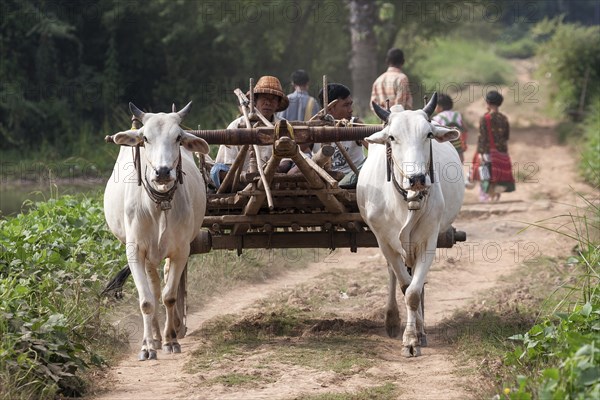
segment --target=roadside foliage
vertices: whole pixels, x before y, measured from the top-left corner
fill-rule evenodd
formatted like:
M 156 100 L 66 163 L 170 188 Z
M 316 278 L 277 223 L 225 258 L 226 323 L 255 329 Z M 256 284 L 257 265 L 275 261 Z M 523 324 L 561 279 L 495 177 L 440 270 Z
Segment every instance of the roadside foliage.
M 90 365 L 100 366 L 104 363 L 103 357 L 92 349 L 109 339 L 116 344 L 118 340 L 114 331 L 103 319 L 100 294 L 107 277 L 124 265 L 123 252 L 119 243 L 106 228 L 99 198 L 65 197 L 35 204 L 27 214 L 20 214 L 13 218 L 0 220 L 0 247 L 2 254 L 0 261 L 0 365 L 0 398 L 52 398 L 58 393 L 68 396 L 83 394 L 84 384 L 78 375 Z

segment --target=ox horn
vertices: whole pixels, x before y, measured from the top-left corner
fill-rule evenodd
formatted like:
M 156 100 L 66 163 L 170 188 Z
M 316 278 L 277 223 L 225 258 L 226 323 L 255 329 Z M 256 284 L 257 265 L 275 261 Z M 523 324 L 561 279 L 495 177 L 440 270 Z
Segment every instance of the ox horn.
M 431 98 L 427 104 L 423 109 L 423 110 L 427 115 L 430 119 L 436 107 L 438 98 L 437 92 L 434 92 Z
M 390 114 L 390 111 L 383 108 L 378 104 L 376 102 L 372 102 L 373 110 L 374 108 L 375 113 L 382 121 L 387 123 L 388 118 Z
M 180 117 L 183 120 L 190 110 L 191 109 L 192 101 L 190 101 L 185 107 L 178 112 L 177 113 Z
M 143 122 L 143 119 L 145 115 L 146 114 L 142 111 L 131 102 L 130 101 L 129 106 L 130 110 L 134 116 Z
M 174 113 L 178 112 L 177 111 L 175 103 L 172 103 L 172 112 Z

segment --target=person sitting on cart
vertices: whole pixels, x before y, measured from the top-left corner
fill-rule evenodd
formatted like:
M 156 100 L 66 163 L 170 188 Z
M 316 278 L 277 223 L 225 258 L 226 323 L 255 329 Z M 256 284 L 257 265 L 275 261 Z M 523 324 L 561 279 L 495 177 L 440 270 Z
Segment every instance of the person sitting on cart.
M 327 85 L 327 95 L 329 104 L 327 112 L 336 120 L 340 120 L 344 119 L 353 122 L 358 122 L 357 118 L 353 116 L 353 101 L 350 89 L 344 85 L 339 83 L 331 83 Z M 331 170 L 344 172 L 344 177 L 340 182 L 340 187 L 345 188 L 355 188 L 358 177 L 354 172 L 343 154 L 335 144 L 334 146 L 335 150 L 331 160 Z M 350 159 L 356 168 L 360 170 L 366 158 L 364 153 L 363 146 L 367 147 L 367 143 L 358 139 L 357 141 L 345 141 L 338 143 L 343 146 Z M 321 107 L 324 107 L 323 100 L 323 88 L 318 95 L 318 99 Z M 313 149 L 314 153 L 318 152 L 321 143 L 316 143 Z
M 279 79 L 273 76 L 262 76 L 255 85 L 254 90 L 254 104 L 256 109 L 268 120 L 274 123 L 280 120 L 275 113 L 285 110 L 289 106 L 289 101 L 283 90 Z M 216 187 L 218 188 L 237 156 L 242 146 L 236 146 L 220 145 L 215 161 L 214 165 L 211 169 L 210 175 Z M 272 146 L 259 146 L 259 154 L 256 155 L 265 163 L 268 161 L 272 154 Z M 234 120 L 228 125 L 227 129 L 235 129 L 241 127 L 246 127 L 243 115 Z M 248 170 L 249 158 L 247 155 L 242 170 Z

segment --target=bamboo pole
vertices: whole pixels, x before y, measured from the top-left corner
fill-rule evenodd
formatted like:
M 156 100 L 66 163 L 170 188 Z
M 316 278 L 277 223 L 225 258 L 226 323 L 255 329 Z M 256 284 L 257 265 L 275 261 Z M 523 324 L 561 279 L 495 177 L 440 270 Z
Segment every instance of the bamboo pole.
M 335 142 L 335 143 L 338 148 L 338 149 L 343 156 L 354 173 L 357 175 L 359 174 L 359 171 L 351 159 L 350 156 L 343 145 L 339 142 Z
M 265 191 L 267 199 L 268 206 L 271 211 L 274 207 L 270 186 L 264 171 L 264 164 L 262 159 L 260 156 L 259 146 L 253 143 L 253 147 L 257 164 L 259 175 Z M 238 97 L 242 110 L 247 128 L 251 128 L 251 124 L 248 112 L 246 109 L 245 102 L 247 100 L 243 94 L 238 88 L 235 92 Z M 256 109 L 256 114 L 260 117 L 264 118 L 260 112 Z

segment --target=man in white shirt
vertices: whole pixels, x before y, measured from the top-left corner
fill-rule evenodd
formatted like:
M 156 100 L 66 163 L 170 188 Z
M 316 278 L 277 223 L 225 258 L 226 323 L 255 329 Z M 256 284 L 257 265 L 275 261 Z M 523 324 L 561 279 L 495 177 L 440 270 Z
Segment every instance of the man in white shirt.
M 353 117 L 353 100 L 351 94 L 350 89 L 344 85 L 337 83 L 331 83 L 327 85 L 328 102 L 330 103 L 337 100 L 337 102 L 328 107 L 328 113 L 337 120 L 345 119 L 350 121 Z M 340 187 L 352 187 L 356 185 L 356 176 L 342 153 L 334 144 L 335 151 L 332 157 L 332 163 L 331 170 L 343 172 L 346 176 L 340 183 Z M 339 143 L 344 147 L 353 163 L 359 170 L 365 159 L 363 145 L 363 141 L 344 141 Z M 323 89 L 319 92 L 318 99 L 323 108 Z M 320 144 L 316 143 L 313 149 L 315 153 L 319 150 Z

